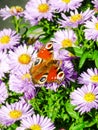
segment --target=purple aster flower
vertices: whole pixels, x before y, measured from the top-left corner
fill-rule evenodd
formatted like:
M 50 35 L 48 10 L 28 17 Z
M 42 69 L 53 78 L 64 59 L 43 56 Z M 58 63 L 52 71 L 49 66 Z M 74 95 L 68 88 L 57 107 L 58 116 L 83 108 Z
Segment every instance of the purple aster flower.
M 77 88 L 77 90 L 74 90 L 70 95 L 71 100 L 71 104 L 75 105 L 76 106 L 75 110 L 78 110 L 82 115 L 84 112 L 88 112 L 93 108 L 98 109 L 98 86 L 94 87 L 96 86 L 90 84 L 86 86 L 87 85 L 85 85 L 80 88 Z
M 36 91 L 33 83 L 31 79 L 31 75 L 28 73 L 30 72 L 24 69 L 21 70 L 14 73 L 10 73 L 9 80 L 9 88 L 10 90 L 15 92 L 18 93 L 24 93 L 24 98 L 29 100 L 35 97 Z
M 65 60 L 71 60 L 76 58 L 76 56 L 67 50 L 65 49 L 57 50 L 55 45 L 54 54 L 54 59 Z
M 63 28 L 64 27 L 66 26 L 75 28 L 79 26 L 78 25 L 82 24 L 87 20 L 91 18 L 94 13 L 94 11 L 89 9 L 89 7 L 86 11 L 82 12 L 82 10 L 79 14 L 78 10 L 72 11 L 70 11 L 70 16 L 66 16 L 66 15 L 62 13 L 62 16 L 63 20 L 60 19 L 59 22 Z
M 55 8 L 55 10 L 59 11 L 59 12 L 63 11 L 66 12 L 67 11 L 68 12 L 70 10 L 74 10 L 79 7 L 80 7 L 83 0 L 50 0 L 51 5 Z
M 19 44 L 20 39 L 20 35 L 16 33 L 17 32 L 10 29 L 2 29 L 4 30 L 0 31 L 0 50 L 3 49 L 10 49 L 14 47 L 15 45 Z
M 91 1 L 94 5 L 95 10 L 94 8 L 95 12 L 98 12 L 98 0 L 93 0 Z
M 96 68 L 93 69 L 91 68 L 86 70 L 88 71 L 86 72 L 81 73 L 79 78 L 78 79 L 79 83 L 82 84 L 89 84 L 89 83 L 98 85 L 98 69 Z
M 85 38 L 88 40 L 92 40 L 91 39 L 95 41 L 98 41 L 98 18 L 94 16 L 92 16 L 92 19 L 85 22 L 85 25 L 86 29 L 84 30 L 85 34 Z
M 7 51 L 0 51 L 0 78 L 4 77 L 4 74 L 9 72 L 10 68 L 9 65 L 9 61 L 8 56 L 6 52 Z
M 77 39 L 77 37 L 73 30 L 68 29 L 66 30 L 61 30 L 57 31 L 54 35 L 54 38 L 50 39 L 54 42 L 53 43 L 54 50 L 58 50 L 62 48 L 73 47 L 75 46 L 75 43 Z
M 0 79 L 0 104 L 3 103 L 4 103 L 4 101 L 8 98 L 8 94 L 7 89 L 5 83 L 3 83 Z
M 5 20 L 10 17 L 12 16 L 16 16 L 18 18 L 23 16 L 23 8 L 19 6 L 12 6 L 10 9 L 6 4 L 5 8 L 0 9 L 0 15 L 3 19 L 4 20 Z
M 51 5 L 49 1 L 45 0 L 35 0 L 37 1 L 33 0 L 30 0 L 26 5 L 26 7 L 24 8 L 26 8 L 24 12 L 25 14 L 25 18 L 31 22 L 32 24 L 32 20 L 33 22 L 36 18 L 39 22 L 41 20 L 39 19 L 45 18 L 49 20 L 51 20 L 53 15 L 54 14 L 52 14 L 54 10 Z
M 25 43 L 22 47 L 22 45 L 17 47 L 17 49 L 16 47 L 14 51 L 10 50 L 12 51 L 9 51 L 9 64 L 12 72 L 16 72 L 15 71 L 24 69 L 28 71 L 30 68 L 32 64 L 33 58 L 37 57 L 36 56 L 36 50 L 33 50 L 35 49 L 31 46 L 27 46 Z
M 23 119 L 30 116 L 34 113 L 32 108 L 30 107 L 32 106 L 23 101 L 20 101 L 15 103 L 8 105 L 10 104 L 6 104 L 6 106 L 2 106 L 0 109 L 0 123 L 4 125 L 8 126 L 14 123 L 19 120 Z
M 28 117 L 24 119 L 22 119 L 21 124 L 21 126 L 15 129 L 18 130 L 23 130 L 27 129 L 34 130 L 54 130 L 55 129 L 54 125 L 48 117 L 44 117 L 37 114 L 38 115 L 33 115 L 32 117 Z

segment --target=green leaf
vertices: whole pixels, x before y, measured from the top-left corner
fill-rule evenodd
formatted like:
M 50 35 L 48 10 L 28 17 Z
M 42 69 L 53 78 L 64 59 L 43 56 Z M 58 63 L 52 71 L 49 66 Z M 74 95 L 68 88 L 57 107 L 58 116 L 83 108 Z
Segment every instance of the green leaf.
M 81 57 L 83 53 L 83 49 L 79 47 L 69 47 L 71 48 L 67 48 L 65 49 L 69 51 L 76 56 Z
M 95 64 L 98 69 L 98 56 L 95 60 Z
M 93 57 L 92 58 L 95 62 L 96 67 L 98 68 L 98 51 L 96 49 L 93 54 Z
M 28 29 L 27 34 L 26 32 L 27 37 L 33 37 L 37 35 L 38 36 L 42 35 L 43 34 L 44 34 L 43 28 L 41 26 L 37 25 L 34 26 Z
M 88 57 L 88 52 L 85 52 L 80 59 L 79 66 L 79 68 L 83 68 L 82 67 Z
M 84 126 L 84 123 L 80 123 L 76 125 L 75 124 L 74 122 L 69 129 L 70 130 L 83 130 Z
M 43 43 L 45 43 L 49 42 L 52 37 L 53 36 L 45 36 L 47 37 L 40 38 L 39 41 Z
M 98 59 L 98 51 L 96 50 L 94 50 L 92 58 L 94 61 L 97 57 Z
M 79 119 L 79 115 L 77 111 L 76 113 L 74 110 L 74 106 L 72 105 L 71 104 L 68 100 L 65 105 L 66 105 L 66 110 L 71 117 L 77 120 Z

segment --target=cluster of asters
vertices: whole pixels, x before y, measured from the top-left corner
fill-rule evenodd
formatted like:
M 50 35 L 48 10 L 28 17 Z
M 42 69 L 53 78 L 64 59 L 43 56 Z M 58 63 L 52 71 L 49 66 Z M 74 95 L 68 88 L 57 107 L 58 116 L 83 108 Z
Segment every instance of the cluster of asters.
M 36 130 L 51 130 L 56 129 L 51 121 L 51 120 L 46 117 L 35 115 L 33 110 L 30 105 L 31 104 L 26 103 L 25 99 L 29 100 L 36 96 L 36 87 L 41 87 L 32 82 L 31 76 L 29 71 L 35 58 L 37 57 L 37 51 L 43 44 L 38 41 L 35 42 L 34 46 L 30 45 L 29 46 L 24 42 L 21 41 L 21 35 L 14 30 L 6 28 L 0 31 L 0 89 L 0 102 L 1 106 L 0 111 L 0 123 L 8 126 L 21 119 L 21 125 L 16 129 L 23 130 L 27 129 Z M 65 80 L 58 84 L 54 82 L 52 83 L 46 83 L 45 86 L 47 89 L 51 89 L 56 91 L 58 87 L 62 86 L 66 87 L 66 83 L 70 84 L 70 81 L 75 83 L 76 77 L 76 73 L 73 65 L 71 60 L 76 57 L 74 56 L 68 51 L 64 48 L 76 46 L 77 36 L 73 30 L 80 25 L 84 25 L 85 29 L 83 30 L 85 35 L 85 39 L 90 40 L 98 41 L 98 19 L 95 14 L 98 9 L 98 0 L 93 0 L 91 1 L 93 5 L 94 9 L 89 8 L 83 12 L 79 12 L 78 10 L 82 5 L 83 0 L 35 0 L 30 0 L 26 5 L 24 11 L 22 7 L 18 6 L 9 7 L 7 6 L 4 8 L 0 9 L 0 15 L 4 20 L 10 17 L 14 16 L 18 19 L 23 18 L 30 22 L 31 26 L 36 25 L 40 22 L 41 19 L 46 19 L 52 22 L 54 18 L 56 13 L 60 13 L 62 17 L 58 19 L 57 23 L 61 25 L 58 31 L 54 33 L 54 37 L 50 40 L 53 42 L 54 59 L 62 61 L 62 69 L 65 75 Z M 97 88 L 98 80 L 98 71 L 96 68 L 92 69 L 92 68 L 87 70 L 87 72 L 83 72 L 78 79 L 79 83 L 83 85 L 82 87 L 77 89 L 72 92 L 70 96 L 72 105 L 76 105 L 76 110 L 82 113 L 90 111 L 93 108 L 98 108 L 98 86 Z M 23 98 L 18 102 L 11 104 L 6 103 L 6 99 L 7 99 L 9 95 L 8 93 L 8 89 L 14 92 L 23 94 Z M 9 80 L 7 84 L 3 81 L 8 73 Z M 69 13 L 69 15 L 66 15 L 66 12 Z

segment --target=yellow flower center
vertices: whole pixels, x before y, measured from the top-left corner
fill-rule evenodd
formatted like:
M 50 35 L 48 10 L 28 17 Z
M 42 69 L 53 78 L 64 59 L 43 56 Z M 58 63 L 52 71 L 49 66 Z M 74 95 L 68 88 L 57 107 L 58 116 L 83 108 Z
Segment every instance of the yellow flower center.
M 10 41 L 10 37 L 6 35 L 4 37 L 3 35 L 0 39 L 0 43 L 3 44 L 8 44 Z
M 69 53 L 69 57 L 75 57 L 75 55 L 70 52 Z
M 31 75 L 28 73 L 27 73 L 22 76 L 22 80 L 28 79 L 29 81 L 31 79 Z
M 87 92 L 84 96 L 85 101 L 89 102 L 93 102 L 94 101 L 96 97 L 94 96 L 96 95 L 90 92 L 88 94 Z
M 62 43 L 62 47 L 66 48 L 67 47 L 72 47 L 72 41 L 69 39 L 65 39 L 60 43 Z
M 95 24 L 95 29 L 98 30 L 98 23 Z
M 74 15 L 70 17 L 70 21 L 74 23 L 81 20 L 82 19 L 82 15 L 81 14 L 77 14 L 75 15 Z
M 45 3 L 46 4 L 40 4 L 38 7 L 39 12 L 44 13 L 46 13 L 49 9 L 49 5 Z
M 27 54 L 21 54 L 18 59 L 21 64 L 29 64 L 31 60 L 31 57 Z
M 16 11 L 18 13 L 19 13 L 23 12 L 23 8 L 19 6 L 13 6 L 10 8 L 10 12 L 13 13 Z
M 17 119 L 21 117 L 22 116 L 22 112 L 18 110 L 12 110 L 11 112 L 10 110 L 9 116 L 13 119 Z
M 66 3 L 66 4 L 70 3 L 70 0 L 63 0 L 61 1 Z
M 41 130 L 41 127 L 37 124 L 33 125 L 29 128 L 32 130 Z
M 95 75 L 90 78 L 92 80 L 90 81 L 97 82 L 98 82 L 98 75 Z

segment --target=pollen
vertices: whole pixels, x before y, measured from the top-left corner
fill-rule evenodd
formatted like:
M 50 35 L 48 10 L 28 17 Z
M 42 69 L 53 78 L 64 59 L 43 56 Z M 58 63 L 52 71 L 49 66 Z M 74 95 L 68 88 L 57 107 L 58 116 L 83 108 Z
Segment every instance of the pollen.
M 91 78 L 90 78 L 92 82 L 96 82 L 97 84 L 98 80 L 98 75 L 93 75 L 95 76 L 91 76 Z
M 70 17 L 70 21 L 73 23 L 75 23 L 81 20 L 82 19 L 82 15 L 81 14 L 78 14 L 74 15 Z
M 0 38 L 0 43 L 3 44 L 8 44 L 10 41 L 10 37 L 7 35 L 3 36 Z
M 23 12 L 23 8 L 19 6 L 12 6 L 10 9 L 11 14 L 12 13 L 16 13 L 14 12 L 19 13 Z
M 88 92 L 90 93 L 86 93 L 84 96 L 84 100 L 87 102 L 93 102 L 95 99 L 96 98 L 94 93 Z
M 28 79 L 29 81 L 31 79 L 31 75 L 28 73 L 27 73 L 22 76 L 22 80 Z
M 66 4 L 70 3 L 70 0 L 62 0 L 62 2 L 66 3 Z
M 95 24 L 95 29 L 98 30 L 98 23 Z
M 48 12 L 49 8 L 49 5 L 45 3 L 46 4 L 40 4 L 38 7 L 39 12 L 44 13 Z
M 22 64 L 29 64 L 31 60 L 31 57 L 27 54 L 21 54 L 18 59 L 18 61 Z
M 32 130 L 41 130 L 41 129 L 40 125 L 36 124 L 34 125 L 33 125 L 29 128 Z
M 12 110 L 11 112 L 10 110 L 9 116 L 13 119 L 18 119 L 22 116 L 22 112 L 18 110 Z
M 72 41 L 69 39 L 64 39 L 62 42 L 62 47 L 66 48 L 67 47 L 72 47 Z

